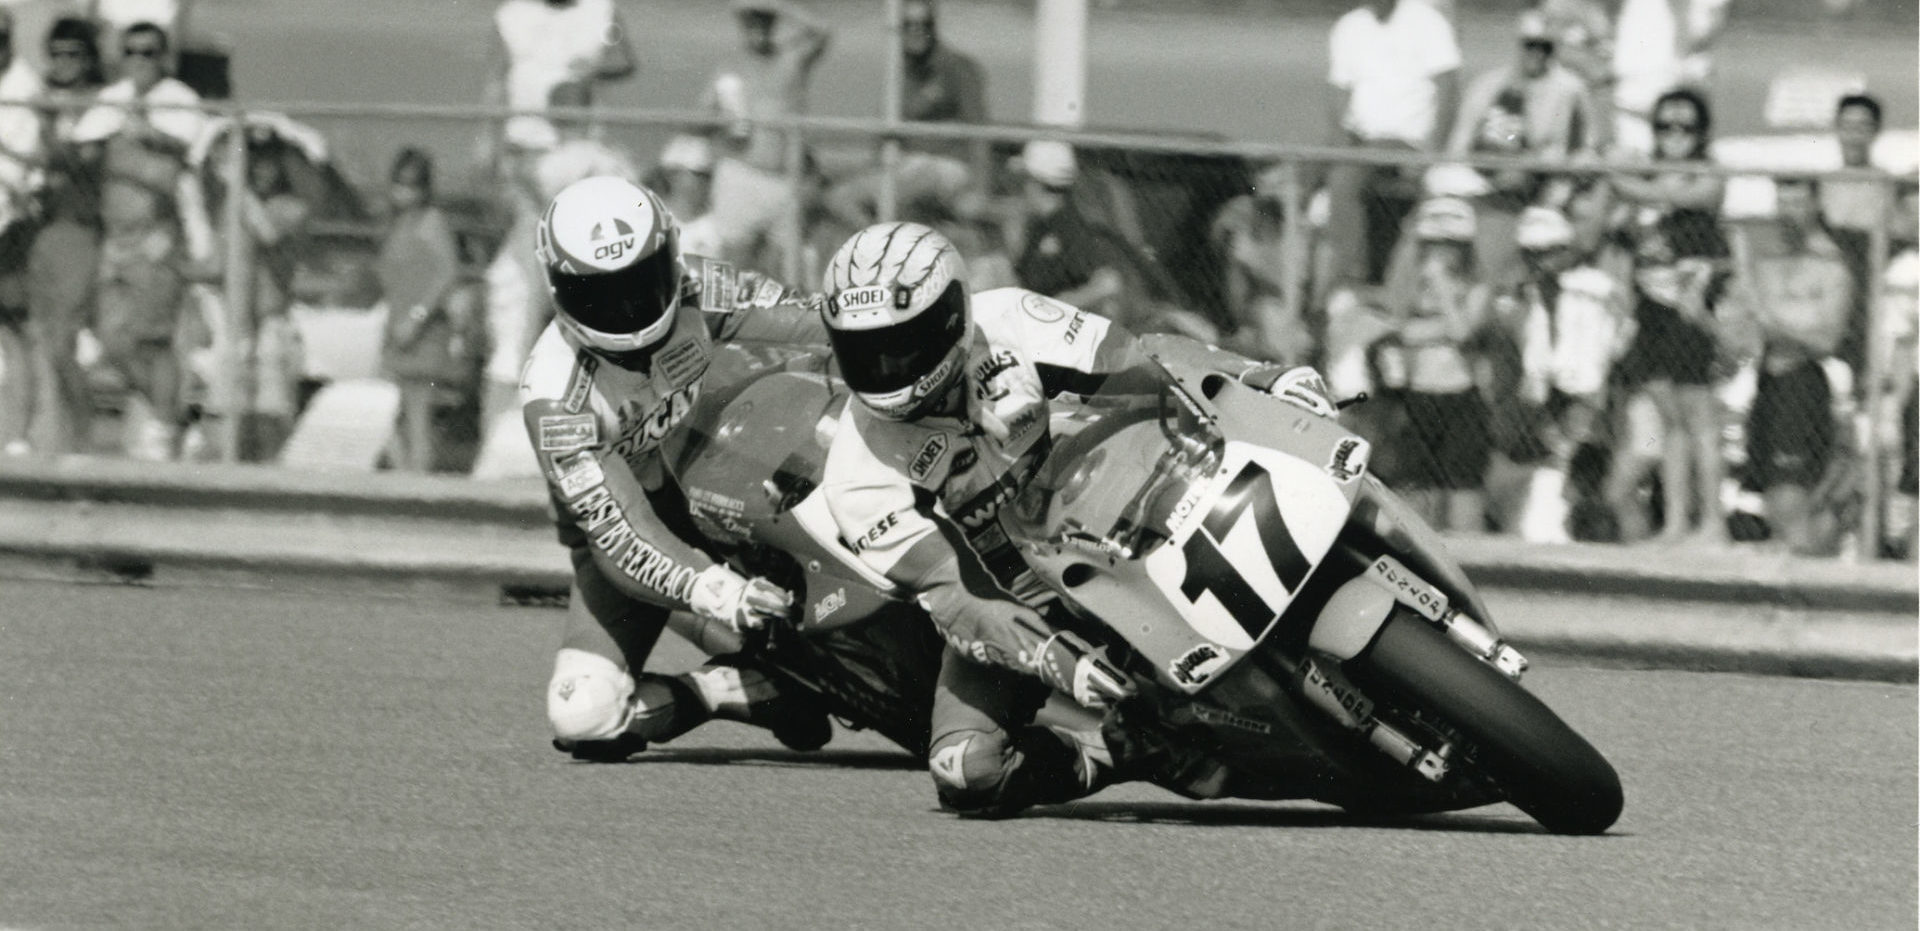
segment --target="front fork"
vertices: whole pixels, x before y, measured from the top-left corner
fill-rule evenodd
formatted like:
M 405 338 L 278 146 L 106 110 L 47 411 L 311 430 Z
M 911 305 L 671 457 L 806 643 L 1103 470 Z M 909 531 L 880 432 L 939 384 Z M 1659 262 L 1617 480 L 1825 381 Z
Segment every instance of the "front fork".
M 1472 616 L 1450 604 L 1448 597 L 1390 556 L 1380 556 L 1365 571 L 1335 592 L 1322 610 L 1309 637 L 1308 647 L 1317 654 L 1303 661 L 1301 688 L 1309 703 L 1349 729 L 1365 737 L 1373 746 L 1433 783 L 1445 778 L 1453 745 L 1444 741 L 1435 747 L 1374 716 L 1374 704 L 1340 673 L 1338 664 L 1359 655 L 1397 610 L 1408 609 L 1443 630 L 1453 642 L 1517 682 L 1529 666 L 1525 658 Z

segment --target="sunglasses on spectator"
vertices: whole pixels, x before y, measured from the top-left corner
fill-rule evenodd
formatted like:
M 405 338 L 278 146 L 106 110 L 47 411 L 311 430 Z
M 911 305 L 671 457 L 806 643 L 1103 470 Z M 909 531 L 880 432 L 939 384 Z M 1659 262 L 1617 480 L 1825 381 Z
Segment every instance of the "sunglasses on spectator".
M 142 46 L 123 46 L 123 55 L 127 57 L 142 57 L 152 59 L 158 59 L 164 55 L 164 51 L 160 46 L 146 45 Z
M 1700 131 L 1698 124 L 1689 122 L 1661 122 L 1654 124 L 1655 133 L 1671 133 L 1680 132 L 1690 134 L 1696 134 Z
M 48 54 L 50 58 L 66 58 L 81 59 L 89 57 L 89 52 L 83 46 L 56 46 L 49 49 Z

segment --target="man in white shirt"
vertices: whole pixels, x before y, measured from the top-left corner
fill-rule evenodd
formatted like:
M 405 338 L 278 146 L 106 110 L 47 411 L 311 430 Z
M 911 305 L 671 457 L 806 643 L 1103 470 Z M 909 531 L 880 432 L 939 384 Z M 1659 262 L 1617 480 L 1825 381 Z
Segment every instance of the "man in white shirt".
M 11 11 L 0 6 L 0 453 L 14 455 L 26 453 L 25 435 L 31 413 L 34 384 L 31 373 L 34 365 L 25 323 L 26 299 L 23 276 L 32 236 L 24 215 L 38 181 L 42 134 L 39 111 L 22 104 L 38 97 L 44 89 L 39 75 L 12 52 L 13 18 Z
M 178 189 L 186 170 L 185 155 L 208 127 L 206 115 L 195 108 L 201 99 L 189 86 L 167 74 L 169 36 L 160 26 L 145 22 L 132 25 L 121 36 L 122 79 L 99 91 L 95 105 L 80 117 L 72 136 L 101 173 L 100 216 L 103 232 L 93 331 L 102 345 L 103 359 L 120 372 L 151 414 L 136 419 L 140 429 L 128 433 L 128 452 L 142 458 L 172 458 L 183 413 L 181 360 L 173 343 L 185 294 L 187 258 L 179 218 L 183 207 Z
M 1614 101 L 1616 110 L 1615 145 L 1626 151 L 1645 154 L 1654 149 L 1650 113 L 1659 96 L 1678 86 L 1703 86 L 1711 72 L 1710 49 L 1725 23 L 1728 0 L 1621 0 L 1613 49 Z
M 612 0 L 504 0 L 494 13 L 497 59 L 502 69 L 488 93 L 489 99 L 522 111 L 544 111 L 554 105 L 591 105 L 593 84 L 629 77 L 637 68 L 624 23 Z M 520 149 L 547 150 L 560 142 L 560 132 L 544 117 L 525 112 L 506 121 L 505 142 Z
M 1436 151 L 1453 125 L 1458 104 L 1460 53 L 1448 19 L 1423 0 L 1364 0 L 1334 24 L 1329 40 L 1330 144 Z M 1327 230 L 1331 267 L 1320 283 L 1322 298 L 1334 285 L 1379 282 L 1402 220 L 1413 206 L 1418 190 L 1389 191 L 1394 179 L 1418 174 L 1361 164 L 1338 164 L 1329 171 L 1326 182 L 1330 207 Z

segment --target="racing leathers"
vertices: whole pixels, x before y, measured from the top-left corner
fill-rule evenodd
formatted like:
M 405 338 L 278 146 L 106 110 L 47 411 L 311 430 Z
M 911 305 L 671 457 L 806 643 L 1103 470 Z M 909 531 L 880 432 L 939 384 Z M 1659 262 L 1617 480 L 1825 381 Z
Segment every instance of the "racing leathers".
M 1130 692 L 1126 677 L 1083 640 L 1044 619 L 1052 594 L 1031 575 L 995 517 L 1033 474 L 1049 451 L 1049 403 L 1063 393 L 1090 394 L 1103 374 L 1125 368 L 1142 358 L 1141 342 L 1110 320 L 1024 289 L 1004 288 L 974 295 L 965 375 L 934 413 L 911 420 L 887 420 L 861 404 L 847 405 L 826 460 L 821 489 L 841 536 L 868 566 L 917 596 L 949 643 L 936 689 L 929 762 L 942 803 L 961 814 L 994 816 L 1083 796 L 1117 779 L 1135 775 L 1125 760 L 1115 760 L 1095 714 L 1085 712 L 1062 727 L 1057 707 L 1047 713 L 1055 727 L 1037 726 L 1034 718 L 1056 688 L 1095 709 L 1117 702 Z M 1196 362 L 1255 382 L 1268 367 L 1182 340 Z
M 547 704 L 557 746 L 585 759 L 619 759 L 653 741 L 668 740 L 715 716 L 767 726 L 788 745 L 809 750 L 827 741 L 827 719 L 800 696 L 779 696 L 773 683 L 748 660 L 724 656 L 679 677 L 639 672 L 673 611 L 685 611 L 738 629 L 785 610 L 790 596 L 763 580 L 742 578 L 716 557 L 693 523 L 689 502 L 665 469 L 661 448 L 698 402 L 713 343 L 740 339 L 824 345 L 817 299 L 723 262 L 688 255 L 684 288 L 670 335 L 642 361 L 619 365 L 575 345 L 557 324 L 549 325 L 533 346 L 520 386 L 525 422 L 552 500 L 559 539 L 569 549 L 574 571 L 566 633 L 548 690 Z

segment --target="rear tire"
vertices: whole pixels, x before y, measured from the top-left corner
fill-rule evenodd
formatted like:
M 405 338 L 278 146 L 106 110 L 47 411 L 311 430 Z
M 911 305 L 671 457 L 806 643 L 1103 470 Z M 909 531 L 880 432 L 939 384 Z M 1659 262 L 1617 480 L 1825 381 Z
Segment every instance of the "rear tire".
M 1504 790 L 1511 802 L 1555 834 L 1599 834 L 1615 823 L 1623 807 L 1623 791 L 1615 770 L 1598 751 L 1537 698 L 1498 671 L 1459 648 L 1444 633 L 1423 620 L 1397 613 L 1382 629 L 1370 650 L 1357 661 L 1369 680 L 1409 701 L 1412 707 L 1431 711 L 1456 728 L 1476 750 L 1480 767 Z

